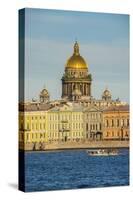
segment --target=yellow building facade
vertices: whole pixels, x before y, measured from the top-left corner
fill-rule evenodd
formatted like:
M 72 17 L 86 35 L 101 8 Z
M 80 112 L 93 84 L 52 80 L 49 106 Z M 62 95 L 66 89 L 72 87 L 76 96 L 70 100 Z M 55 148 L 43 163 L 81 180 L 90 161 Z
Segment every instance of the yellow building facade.
M 19 148 L 26 150 L 44 150 L 47 144 L 56 144 L 65 143 L 90 141 L 103 140 L 129 140 L 130 136 L 129 135 L 129 106 L 112 106 L 103 110 L 93 106 L 86 108 L 81 105 L 77 103 L 72 103 L 68 102 L 68 103 L 52 106 L 48 104 L 35 103 L 31 103 L 27 104 L 24 108 L 19 110 Z
M 20 112 L 19 115 L 19 140 L 22 146 L 24 144 L 25 147 L 26 144 L 28 148 L 28 144 L 30 149 L 31 147 L 31 143 L 33 147 L 32 148 L 36 148 L 35 146 L 40 143 L 40 148 L 43 147 L 44 143 L 46 143 L 48 140 L 46 130 L 47 130 L 46 117 L 46 112 L 44 111 L 32 111 L 28 112 L 24 112 L 26 113 Z
M 64 105 L 62 106 L 57 106 L 52 109 L 51 108 L 48 112 L 47 110 L 47 121 L 48 127 L 47 125 L 48 141 L 51 142 L 60 142 L 77 141 L 81 140 L 85 137 L 83 127 L 83 112 L 81 106 L 76 106 Z
M 50 107 L 45 108 L 46 110 L 39 109 L 35 109 L 36 105 L 33 110 L 33 105 L 28 105 L 26 110 L 24 111 L 20 111 L 19 114 L 19 145 L 20 149 L 31 150 L 44 150 L 45 148 L 45 144 L 52 143 L 66 142 L 73 141 L 82 141 L 85 137 L 85 135 L 83 123 L 83 110 L 81 106 L 64 105 L 60 106 Z
M 50 107 L 49 105 L 34 103 L 26 103 L 28 104 L 21 105 L 19 109 L 19 148 L 22 149 L 32 150 L 35 149 L 44 149 L 45 147 L 45 142 L 46 144 L 48 140 L 47 133 L 47 111 Z

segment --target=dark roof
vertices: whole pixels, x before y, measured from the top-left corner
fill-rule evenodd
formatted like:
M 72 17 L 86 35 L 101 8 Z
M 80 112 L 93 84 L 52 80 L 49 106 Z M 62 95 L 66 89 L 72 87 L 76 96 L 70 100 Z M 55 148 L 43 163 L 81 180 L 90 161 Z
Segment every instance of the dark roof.
M 49 105 L 51 104 L 37 103 L 20 103 L 19 106 L 19 111 L 23 111 L 21 112 L 28 111 L 44 111 L 48 110 L 54 106 Z
M 122 105 L 120 106 L 111 106 L 105 109 L 104 112 L 117 111 L 129 111 L 130 107 L 129 109 L 129 105 Z

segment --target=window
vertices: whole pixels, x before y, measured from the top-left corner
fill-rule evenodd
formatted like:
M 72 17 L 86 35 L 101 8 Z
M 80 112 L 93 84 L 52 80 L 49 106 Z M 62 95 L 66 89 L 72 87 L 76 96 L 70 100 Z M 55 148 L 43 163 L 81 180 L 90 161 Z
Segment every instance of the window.
M 28 132 L 26 136 L 28 137 L 25 139 L 29 140 L 29 133 Z
M 112 131 L 112 137 L 114 137 L 114 131 Z
M 99 127 L 100 131 L 102 128 L 102 124 L 100 122 Z
M 29 123 L 27 123 L 27 128 L 29 131 Z
M 112 118 L 112 127 L 114 127 L 114 120 Z
M 110 133 L 108 132 L 107 131 L 106 137 L 109 137 Z
M 106 127 L 109 127 L 109 122 L 110 121 L 106 120 Z
M 117 119 L 117 127 L 119 127 L 119 119 Z
M 88 132 L 88 122 L 86 125 L 86 129 Z
M 24 136 L 22 132 L 21 136 L 22 142 L 24 140 Z
M 23 129 L 23 121 L 20 125 L 20 129 Z
M 128 137 L 128 133 L 127 130 L 125 136 Z
M 129 119 L 127 119 L 127 126 L 129 126 Z

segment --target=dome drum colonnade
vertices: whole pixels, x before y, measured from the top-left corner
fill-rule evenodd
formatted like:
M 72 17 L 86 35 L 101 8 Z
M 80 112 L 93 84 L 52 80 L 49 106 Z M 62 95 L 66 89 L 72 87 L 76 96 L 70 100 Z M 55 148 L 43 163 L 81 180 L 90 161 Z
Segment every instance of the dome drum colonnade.
M 62 78 L 62 98 L 68 99 L 70 101 L 81 100 L 79 99 L 85 98 L 91 96 L 91 83 L 92 79 L 91 78 L 91 74 L 88 73 L 88 67 L 83 57 L 81 56 L 80 55 L 79 50 L 79 46 L 77 42 L 75 42 L 74 46 L 74 50 L 73 54 L 68 60 L 65 67 L 65 72 Z

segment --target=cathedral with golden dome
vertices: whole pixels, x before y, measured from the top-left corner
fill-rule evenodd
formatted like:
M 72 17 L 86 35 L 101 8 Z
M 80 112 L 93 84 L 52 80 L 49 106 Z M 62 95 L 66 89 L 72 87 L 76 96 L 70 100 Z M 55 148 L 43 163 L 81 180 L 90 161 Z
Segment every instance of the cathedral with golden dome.
M 67 61 L 65 65 L 65 68 L 63 76 L 61 80 L 62 82 L 62 93 L 61 97 L 62 101 L 67 102 L 76 102 L 84 106 L 95 106 L 104 108 L 113 105 L 124 105 L 127 103 L 125 102 L 121 102 L 118 98 L 114 100 L 112 98 L 111 92 L 106 88 L 101 96 L 101 99 L 95 99 L 92 95 L 91 88 L 92 80 L 92 76 L 88 65 L 84 58 L 80 55 L 80 51 L 79 44 L 77 41 L 74 44 L 73 49 L 73 53 Z
M 84 58 L 80 55 L 80 50 L 79 43 L 76 41 L 74 44 L 73 49 L 73 53 L 66 61 L 64 73 L 61 79 L 62 83 L 62 90 L 61 99 L 54 100 L 50 100 L 50 95 L 47 89 L 43 88 L 39 95 L 39 102 L 37 103 L 45 104 L 49 104 L 53 106 L 58 105 L 64 104 L 69 102 L 74 103 L 81 105 L 85 107 L 92 107 L 94 106 L 98 108 L 102 108 L 103 109 L 112 106 L 128 105 L 127 104 L 126 102 L 122 102 L 119 98 L 115 99 L 112 99 L 112 95 L 110 90 L 106 87 L 105 89 L 101 95 L 101 98 L 99 99 L 94 98 L 92 95 L 91 87 L 92 83 L 92 76 L 88 65 Z M 34 104 L 35 104 L 36 100 L 33 100 Z
M 67 60 L 65 67 L 65 72 L 61 80 L 62 80 L 62 98 L 67 100 L 70 101 L 77 101 L 83 99 L 88 99 L 91 95 L 91 85 L 92 79 L 91 75 L 88 70 L 88 66 L 86 62 L 82 56 L 80 55 L 80 51 L 78 42 L 76 41 L 74 45 L 73 51 L 73 55 Z
M 61 99 L 54 100 L 50 100 L 50 96 L 49 91 L 45 88 L 42 89 L 39 95 L 39 100 L 32 100 L 32 102 L 23 102 L 19 104 L 19 148 L 26 150 L 39 150 L 59 148 L 65 148 L 59 145 L 69 144 L 69 148 L 79 144 L 81 149 L 84 145 L 85 140 L 87 145 L 94 144 L 95 148 L 95 141 L 101 141 L 101 146 L 103 141 L 109 145 L 110 145 L 110 141 L 127 141 L 126 148 L 130 137 L 129 124 L 129 105 L 125 102 L 123 102 L 118 99 L 112 99 L 112 95 L 109 89 L 105 87 L 105 89 L 101 95 L 100 99 L 95 99 L 92 95 L 91 91 L 92 77 L 88 65 L 85 60 L 80 54 L 79 43 L 76 41 L 73 48 L 73 53 L 71 57 L 67 60 L 65 67 L 64 73 L 61 79 L 62 83 L 62 90 Z

